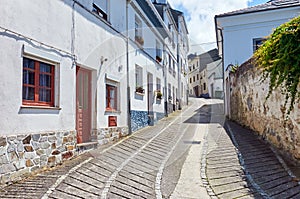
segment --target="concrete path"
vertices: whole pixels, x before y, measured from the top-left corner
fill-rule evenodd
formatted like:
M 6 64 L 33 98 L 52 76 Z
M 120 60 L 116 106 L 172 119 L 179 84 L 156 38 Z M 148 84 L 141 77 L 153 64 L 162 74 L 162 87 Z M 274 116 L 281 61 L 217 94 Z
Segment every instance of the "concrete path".
M 207 191 L 202 181 L 201 176 L 201 165 L 202 149 L 204 141 L 204 133 L 201 132 L 207 132 L 209 125 L 203 124 L 201 125 L 197 125 L 197 129 L 193 141 L 196 143 L 191 146 L 186 159 L 181 170 L 181 174 L 175 189 L 170 198 L 171 199 L 195 199 L 199 198 L 204 199 L 208 199 L 211 197 L 207 193 Z M 195 142 L 201 142 L 199 144 Z

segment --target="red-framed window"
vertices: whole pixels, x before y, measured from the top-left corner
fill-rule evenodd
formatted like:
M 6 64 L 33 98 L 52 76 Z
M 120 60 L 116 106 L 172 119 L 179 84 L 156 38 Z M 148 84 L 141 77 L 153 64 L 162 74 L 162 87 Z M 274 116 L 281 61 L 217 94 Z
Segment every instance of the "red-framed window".
M 117 106 L 117 88 L 118 87 L 107 84 L 106 87 L 106 110 L 112 111 L 116 111 L 118 107 Z
M 43 62 L 24 57 L 23 60 L 23 105 L 44 106 L 54 106 L 54 81 L 55 71 L 54 66 Z

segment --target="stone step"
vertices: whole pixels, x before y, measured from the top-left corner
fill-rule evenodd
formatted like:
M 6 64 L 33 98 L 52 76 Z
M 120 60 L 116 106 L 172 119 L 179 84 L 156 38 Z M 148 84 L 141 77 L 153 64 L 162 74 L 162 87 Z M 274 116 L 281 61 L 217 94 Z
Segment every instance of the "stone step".
M 76 152 L 77 154 L 75 155 L 78 155 L 89 151 L 97 148 L 98 144 L 97 142 L 84 142 L 86 143 L 81 143 L 76 145 Z

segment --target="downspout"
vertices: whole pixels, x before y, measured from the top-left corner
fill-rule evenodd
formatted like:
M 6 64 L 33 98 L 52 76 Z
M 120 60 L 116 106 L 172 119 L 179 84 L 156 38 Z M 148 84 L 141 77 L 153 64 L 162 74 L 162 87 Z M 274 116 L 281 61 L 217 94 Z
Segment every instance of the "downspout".
M 177 36 L 177 60 L 178 76 L 178 86 L 177 95 L 178 99 L 177 97 L 178 101 L 178 110 L 179 110 L 183 109 L 181 107 L 181 70 L 179 69 L 181 69 L 180 65 L 181 67 L 180 56 L 180 46 L 179 41 Z
M 167 64 L 166 60 L 167 60 L 165 43 L 164 41 L 163 47 L 163 51 L 165 58 L 163 60 L 164 81 L 165 82 L 164 93 L 164 102 L 165 100 L 164 104 L 165 112 L 165 117 L 168 117 L 168 92 L 167 94 L 168 90 L 167 77 L 167 72 L 166 67 L 167 69 Z
M 131 2 L 133 0 L 127 0 L 126 3 L 126 66 L 127 64 L 126 68 L 127 84 L 127 117 L 128 133 L 131 134 L 132 134 L 131 121 L 131 105 L 130 92 L 129 71 L 129 31 L 129 27 L 128 22 L 129 24 L 128 10 L 128 6 Z

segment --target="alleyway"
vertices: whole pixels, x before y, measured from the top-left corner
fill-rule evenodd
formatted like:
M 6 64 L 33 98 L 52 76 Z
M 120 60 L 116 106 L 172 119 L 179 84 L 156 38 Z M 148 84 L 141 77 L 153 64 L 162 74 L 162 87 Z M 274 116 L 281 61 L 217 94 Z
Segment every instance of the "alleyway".
M 296 179 L 290 176 L 271 149 L 249 132 L 237 125 L 224 120 L 221 101 L 213 100 L 191 99 L 192 104 L 181 112 L 177 112 L 162 120 L 156 126 L 143 129 L 113 145 L 100 148 L 89 152 L 49 171 L 42 172 L 21 182 L 3 188 L 0 193 L 0 198 L 117 198 L 196 198 L 300 198 L 300 186 Z M 228 136 L 223 126 L 230 132 Z M 234 136 L 232 142 L 229 136 Z

